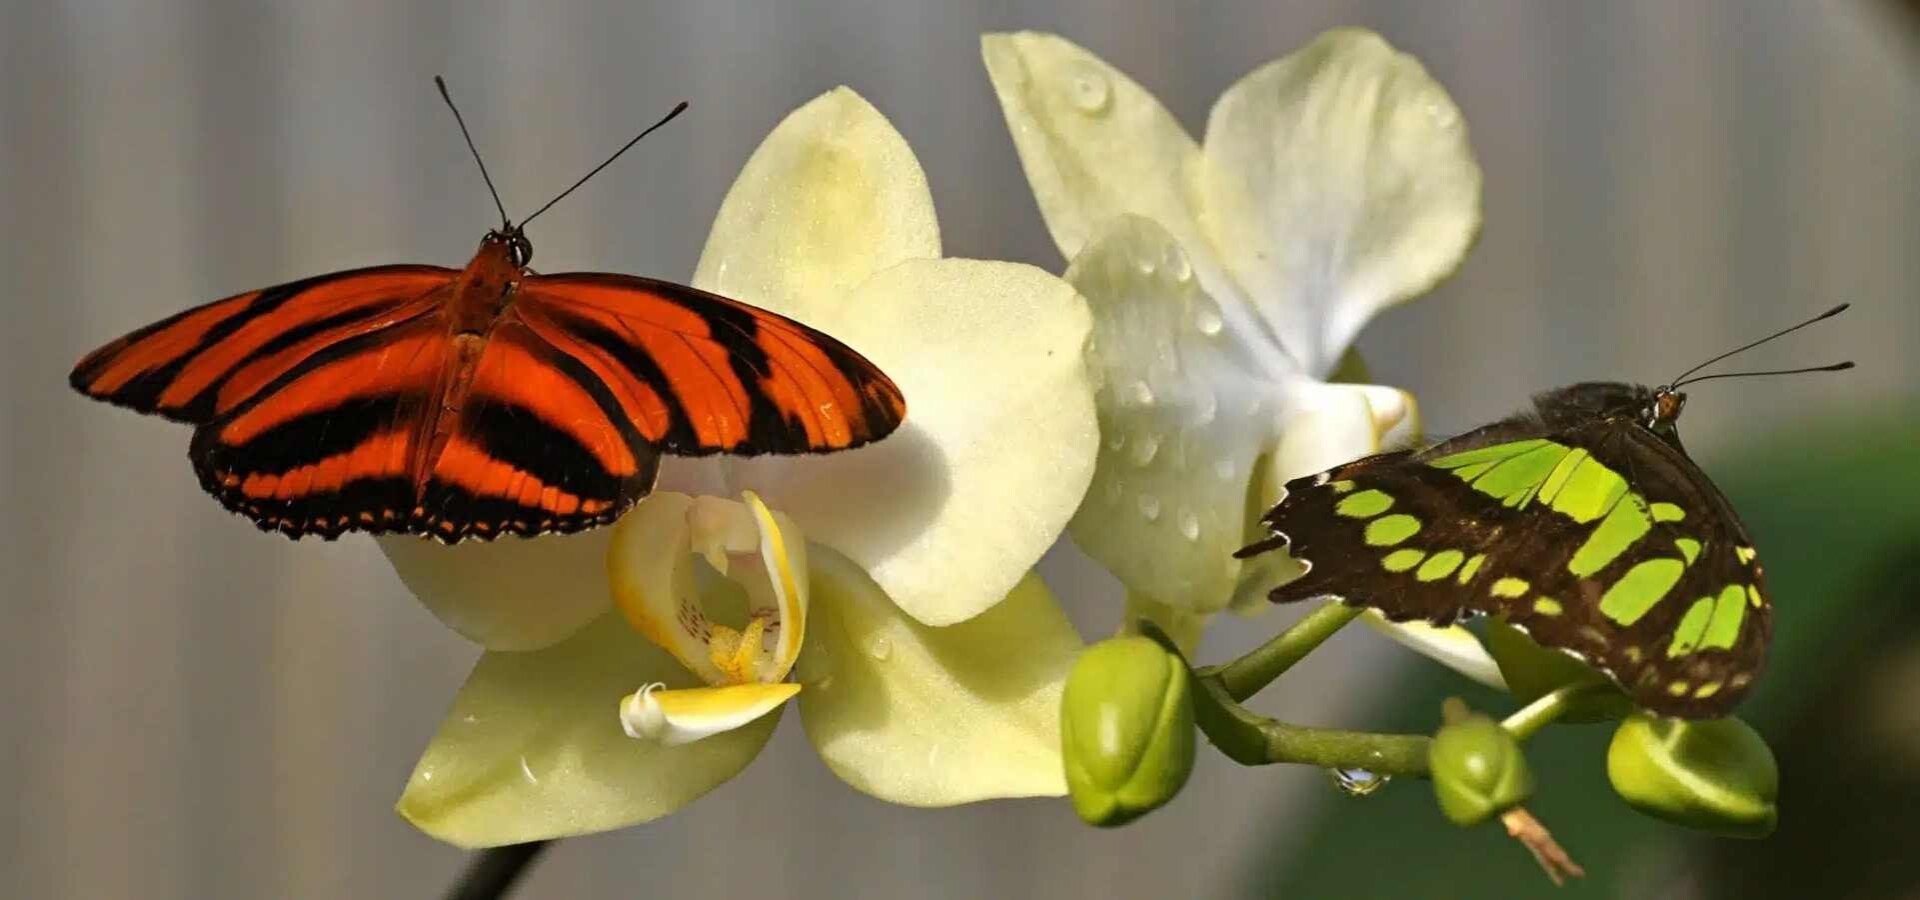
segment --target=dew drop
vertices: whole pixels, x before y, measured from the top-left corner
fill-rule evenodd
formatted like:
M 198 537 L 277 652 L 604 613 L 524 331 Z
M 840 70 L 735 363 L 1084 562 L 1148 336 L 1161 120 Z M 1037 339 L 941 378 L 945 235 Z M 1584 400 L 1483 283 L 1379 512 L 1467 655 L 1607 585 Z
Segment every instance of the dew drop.
M 1391 776 L 1375 773 L 1369 770 L 1358 768 L 1333 768 L 1328 770 L 1336 786 L 1348 796 L 1361 797 L 1373 794 L 1388 782 Z
M 1219 403 L 1217 396 L 1210 388 L 1200 387 L 1195 398 L 1195 413 L 1197 425 L 1205 425 L 1211 423 L 1217 415 Z
M 1141 257 L 1135 261 L 1135 266 L 1140 275 L 1145 276 L 1151 276 L 1157 271 L 1157 262 L 1151 258 Z
M 1192 267 L 1186 255 L 1177 247 L 1169 247 L 1166 254 L 1165 268 L 1167 276 L 1177 284 L 1184 284 L 1192 278 Z
M 519 768 L 524 779 L 527 783 L 537 785 L 539 782 L 532 769 L 527 759 L 524 755 L 519 758 Z
M 1134 444 L 1131 456 L 1133 463 L 1137 466 L 1145 467 L 1153 461 L 1157 454 L 1160 444 L 1159 439 L 1151 434 L 1144 434 L 1139 437 Z
M 1117 430 L 1109 432 L 1106 442 L 1109 449 L 1116 452 L 1122 449 L 1126 443 L 1126 437 L 1124 433 Z
M 1197 541 L 1200 535 L 1200 524 L 1196 515 L 1191 510 L 1182 510 L 1179 515 L 1180 520 L 1179 525 L 1182 535 L 1190 541 Z
M 1230 479 L 1234 476 L 1236 468 L 1235 464 L 1231 460 L 1223 459 L 1214 461 L 1213 469 L 1216 476 L 1222 480 L 1226 480 Z
M 1071 102 L 1084 113 L 1093 114 L 1103 113 L 1111 103 L 1112 93 L 1107 77 L 1095 67 L 1083 64 L 1075 66 L 1070 80 Z
M 1155 399 L 1154 392 L 1147 382 L 1143 380 L 1134 382 L 1133 390 L 1133 398 L 1138 405 L 1145 406 L 1153 405 Z
M 891 657 L 893 650 L 893 645 L 891 640 L 884 635 L 874 636 L 868 643 L 866 649 L 869 656 L 878 661 L 885 661 Z
M 1219 334 L 1223 328 L 1224 323 L 1218 311 L 1210 304 L 1203 304 L 1194 312 L 1194 326 L 1202 335 L 1211 336 Z
M 1451 106 L 1436 102 L 1429 102 L 1425 107 L 1435 126 L 1441 129 L 1451 129 L 1458 123 L 1458 114 Z
M 1152 522 L 1157 520 L 1161 511 L 1160 501 L 1154 495 L 1143 493 L 1137 496 L 1137 503 L 1140 513 L 1147 521 Z

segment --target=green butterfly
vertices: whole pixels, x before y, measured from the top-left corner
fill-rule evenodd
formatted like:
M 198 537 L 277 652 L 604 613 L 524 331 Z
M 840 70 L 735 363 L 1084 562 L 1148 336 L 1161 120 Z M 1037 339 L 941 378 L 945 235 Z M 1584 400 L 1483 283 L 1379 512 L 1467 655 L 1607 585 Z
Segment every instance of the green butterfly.
M 1684 451 L 1675 426 L 1686 399 L 1680 385 L 1715 378 L 1787 372 L 1728 373 L 1686 380 L 1686 374 L 1842 311 L 1844 306 L 1715 358 L 1661 387 L 1609 382 L 1582 383 L 1538 394 L 1530 410 L 1423 449 L 1378 454 L 1287 482 L 1285 498 L 1262 519 L 1274 535 L 1235 554 L 1244 557 L 1284 547 L 1307 567 L 1304 575 L 1270 592 L 1275 603 L 1325 597 L 1378 610 L 1389 619 L 1445 625 L 1474 614 L 1499 615 L 1539 643 L 1566 652 L 1607 674 L 1643 709 L 1687 719 L 1723 716 L 1745 697 L 1763 667 L 1771 631 L 1771 604 L 1754 544 L 1730 502 Z M 1850 363 L 1789 371 L 1832 371 L 1852 367 Z

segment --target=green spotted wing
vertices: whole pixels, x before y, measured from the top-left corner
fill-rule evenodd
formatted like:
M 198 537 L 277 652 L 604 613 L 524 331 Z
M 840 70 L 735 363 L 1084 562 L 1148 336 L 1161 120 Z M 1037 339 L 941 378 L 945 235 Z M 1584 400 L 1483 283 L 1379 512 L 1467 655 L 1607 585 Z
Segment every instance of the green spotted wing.
M 1534 412 L 1493 424 L 1421 451 L 1381 454 L 1288 482 L 1286 496 L 1265 518 L 1275 537 L 1242 551 L 1243 556 L 1284 546 L 1308 571 L 1270 595 L 1278 603 L 1326 596 L 1379 610 L 1390 619 L 1446 624 L 1472 614 L 1498 614 L 1545 646 L 1562 650 L 1609 674 L 1640 707 L 1690 719 L 1723 716 L 1744 697 L 1763 665 L 1771 626 L 1761 566 L 1742 523 L 1722 494 L 1680 448 L 1677 438 L 1642 425 L 1648 388 L 1585 384 L 1542 395 Z

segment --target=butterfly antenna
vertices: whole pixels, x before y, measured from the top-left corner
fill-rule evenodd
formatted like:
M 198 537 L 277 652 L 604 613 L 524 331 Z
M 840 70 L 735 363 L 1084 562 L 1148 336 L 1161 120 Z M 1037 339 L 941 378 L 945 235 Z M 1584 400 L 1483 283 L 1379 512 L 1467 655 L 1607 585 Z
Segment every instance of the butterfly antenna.
M 528 216 L 521 222 L 521 228 L 563 199 L 617 159 L 629 149 L 653 131 L 663 126 L 686 110 L 689 104 L 683 101 L 659 121 L 641 132 L 616 151 L 611 156 L 557 196 Z
M 1749 377 L 1795 374 L 1815 372 L 1827 372 L 1848 370 L 1855 367 L 1854 361 L 1845 361 L 1822 366 L 1777 370 L 1711 374 L 1672 384 L 1670 388 L 1677 388 L 1683 385 L 1724 378 Z
M 1851 303 L 1843 303 L 1835 307 L 1807 320 L 1712 358 L 1690 369 L 1668 382 L 1672 386 L 1676 386 L 1690 375 L 1725 359 L 1842 313 L 1850 307 Z M 1831 371 L 1851 367 L 1851 362 L 1834 367 L 1818 367 L 1793 371 Z M 1787 374 L 1783 372 L 1750 373 L 1751 374 Z M 1693 379 L 1697 382 L 1704 379 Z
M 465 140 L 480 170 L 491 195 L 502 218 L 504 229 L 511 229 L 511 223 L 493 183 L 462 116 L 451 97 L 444 79 L 436 74 L 434 81 L 443 99 L 453 114 Z

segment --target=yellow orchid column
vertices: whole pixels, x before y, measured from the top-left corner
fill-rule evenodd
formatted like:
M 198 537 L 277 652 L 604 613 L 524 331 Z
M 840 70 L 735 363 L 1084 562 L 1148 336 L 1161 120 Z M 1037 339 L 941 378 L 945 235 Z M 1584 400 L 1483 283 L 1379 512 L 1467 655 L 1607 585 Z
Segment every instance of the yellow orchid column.
M 1209 118 L 1204 142 L 1196 143 L 1150 93 L 1085 49 L 1052 34 L 990 34 L 982 40 L 986 65 L 1046 224 L 1070 266 L 1066 276 L 1094 307 L 1098 404 L 1104 440 L 1092 489 L 1070 529 L 1075 542 L 1125 583 L 1133 613 L 1151 615 L 1189 643 L 1207 616 L 1232 604 L 1264 606 L 1264 592 L 1298 568 L 1277 553 L 1243 563 L 1231 553 L 1264 532 L 1256 524 L 1285 481 L 1409 440 L 1419 432 L 1414 398 L 1395 388 L 1327 381 L 1360 372 L 1349 343 L 1376 312 L 1425 292 L 1457 267 L 1480 226 L 1480 178 L 1457 107 L 1416 61 L 1367 31 L 1338 30 L 1248 75 L 1221 95 Z M 1496 681 L 1499 675 L 1467 634 L 1396 626 L 1396 633 Z
M 868 102 L 844 87 L 817 98 L 783 120 L 751 158 L 722 205 L 693 284 L 789 315 L 848 343 L 883 368 L 907 395 L 908 421 L 889 439 L 855 451 L 816 457 L 684 461 L 663 475 L 663 486 L 612 529 L 573 537 L 445 548 L 419 542 L 382 542 L 402 577 L 443 620 L 489 646 L 409 780 L 398 810 L 427 833 L 461 846 L 489 846 L 613 829 L 668 814 L 735 775 L 761 750 L 788 699 L 797 696 L 805 732 L 828 766 L 855 788 L 891 802 L 932 807 L 991 798 L 1065 793 L 1059 734 L 1061 685 L 1082 642 L 1031 568 L 1066 526 L 1091 480 L 1098 437 L 1091 382 L 1084 359 L 1092 322 L 1086 303 L 1064 281 L 1027 265 L 943 258 L 925 174 L 904 140 Z

